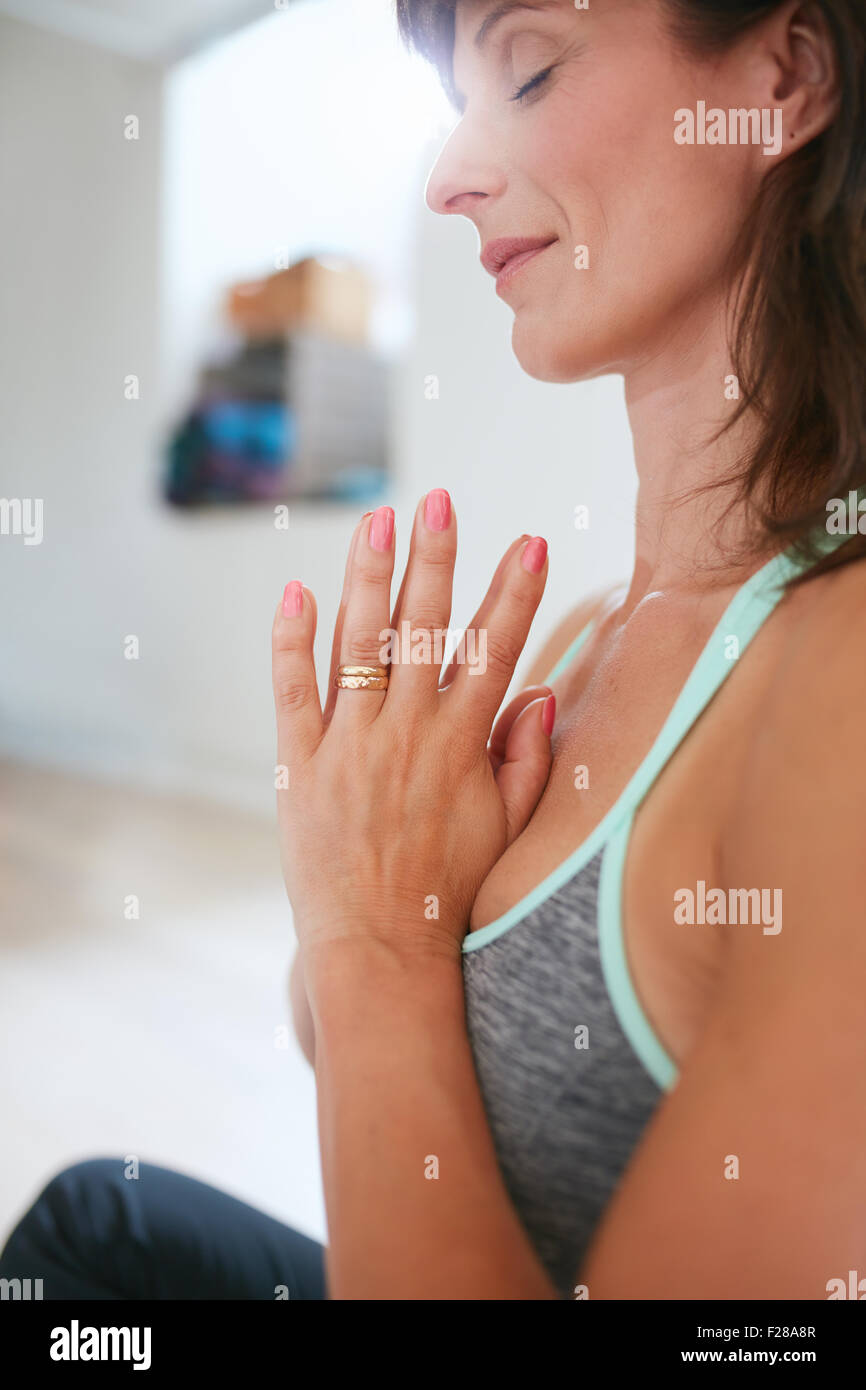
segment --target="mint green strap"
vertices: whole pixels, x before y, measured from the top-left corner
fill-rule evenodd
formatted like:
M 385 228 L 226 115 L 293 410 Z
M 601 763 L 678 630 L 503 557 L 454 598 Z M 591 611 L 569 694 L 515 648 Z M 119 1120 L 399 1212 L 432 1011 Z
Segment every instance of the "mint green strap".
M 784 582 L 802 570 L 804 564 L 788 550 L 770 559 L 735 595 L 704 649 L 653 746 L 604 822 L 606 841 L 601 866 L 598 911 L 599 944 L 602 967 L 612 1005 L 623 1030 L 643 1065 L 662 1090 L 670 1089 L 677 1079 L 677 1068 L 653 1030 L 634 989 L 628 965 L 624 937 L 622 901 L 625 866 L 632 825 L 636 811 L 665 764 L 723 682 L 731 668 L 784 594 Z M 834 537 L 821 550 L 832 549 Z
M 677 1068 L 658 1038 L 643 1009 L 633 985 L 627 959 L 623 930 L 622 889 L 624 870 L 634 812 L 623 819 L 610 838 L 603 854 L 600 874 L 598 908 L 599 953 L 605 982 L 612 1006 L 623 1031 L 641 1062 L 661 1090 L 669 1090 L 677 1079 Z
M 560 676 L 568 666 L 573 658 L 585 644 L 595 623 L 594 617 L 585 626 L 576 636 L 556 663 L 547 677 L 541 684 L 549 685 Z
M 736 593 L 703 649 L 651 749 L 628 784 L 618 803 L 620 815 L 629 814 L 638 806 L 677 747 L 700 715 L 782 596 L 781 584 L 799 568 L 783 553 L 774 557 L 753 575 Z

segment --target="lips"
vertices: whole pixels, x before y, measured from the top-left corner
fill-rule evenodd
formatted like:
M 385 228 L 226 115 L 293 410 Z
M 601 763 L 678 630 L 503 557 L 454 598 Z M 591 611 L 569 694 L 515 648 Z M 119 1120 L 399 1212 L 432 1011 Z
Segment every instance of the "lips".
M 530 259 L 532 254 L 542 250 L 556 241 L 557 237 L 503 237 L 488 242 L 483 248 L 480 259 L 485 269 L 499 281 L 503 271 L 508 274 Z

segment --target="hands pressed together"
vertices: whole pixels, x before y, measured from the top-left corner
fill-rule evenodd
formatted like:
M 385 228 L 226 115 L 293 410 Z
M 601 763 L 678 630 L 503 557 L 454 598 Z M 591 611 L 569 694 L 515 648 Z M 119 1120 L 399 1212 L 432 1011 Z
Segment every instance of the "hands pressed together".
M 422 637 L 449 629 L 457 538 L 456 521 L 447 491 L 429 492 L 416 509 L 409 558 L 393 611 L 390 598 L 394 558 L 394 513 L 389 506 L 364 515 L 353 533 L 333 640 L 328 695 L 322 710 L 313 658 L 317 613 L 314 595 L 298 581 L 288 584 L 273 625 L 273 670 L 279 762 L 288 772 L 286 787 L 277 793 L 283 870 L 302 952 L 335 940 L 377 938 L 402 951 L 455 955 L 466 932 L 474 899 L 489 870 L 528 822 L 548 779 L 555 700 L 547 686 L 522 690 L 497 717 L 543 592 L 547 574 L 547 543 L 524 535 L 510 545 L 470 626 L 476 644 L 459 649 L 444 671 Z M 340 665 L 388 665 L 387 689 L 339 689 L 333 684 Z M 399 659 L 383 661 L 388 631 L 414 639 L 391 650 Z

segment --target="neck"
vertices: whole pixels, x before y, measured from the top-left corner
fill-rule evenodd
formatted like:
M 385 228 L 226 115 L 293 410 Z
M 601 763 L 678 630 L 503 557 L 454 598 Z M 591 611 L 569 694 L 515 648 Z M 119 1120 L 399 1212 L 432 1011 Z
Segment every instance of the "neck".
M 639 481 L 636 520 L 635 565 L 626 607 L 630 608 L 652 590 L 704 591 L 742 583 L 772 552 L 754 556 L 747 566 L 731 561 L 748 539 L 746 509 L 738 504 L 726 515 L 737 490 L 733 486 L 706 487 L 734 473 L 755 436 L 755 418 L 750 411 L 720 437 L 713 437 L 738 407 L 732 396 L 732 370 L 722 309 L 713 303 L 696 326 L 693 314 L 679 332 L 671 334 L 663 349 L 625 373 L 625 391 Z

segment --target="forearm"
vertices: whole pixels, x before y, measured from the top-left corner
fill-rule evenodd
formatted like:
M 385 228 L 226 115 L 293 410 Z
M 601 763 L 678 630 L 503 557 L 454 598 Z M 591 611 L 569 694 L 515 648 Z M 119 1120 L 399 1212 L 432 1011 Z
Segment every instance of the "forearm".
M 290 969 L 289 988 L 290 1005 L 294 1029 L 298 1043 L 306 1059 L 315 1066 L 315 1038 L 312 1017 L 306 991 L 301 952 L 297 951 Z
M 329 1229 L 328 1273 L 333 1297 L 346 1299 L 545 1299 L 557 1296 L 512 1208 L 498 1168 L 466 1034 L 460 961 L 443 955 L 408 957 L 383 943 L 369 941 L 333 944 L 304 961 L 314 1027 L 322 1164 Z

